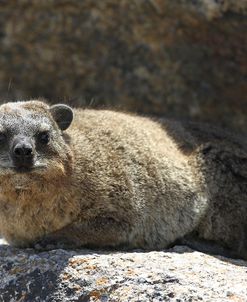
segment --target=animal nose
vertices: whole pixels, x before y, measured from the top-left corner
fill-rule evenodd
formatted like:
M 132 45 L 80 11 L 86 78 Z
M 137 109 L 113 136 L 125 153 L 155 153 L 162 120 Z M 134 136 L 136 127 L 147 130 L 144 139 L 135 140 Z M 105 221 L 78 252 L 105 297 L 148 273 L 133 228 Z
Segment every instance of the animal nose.
M 33 149 L 31 144 L 25 143 L 19 143 L 15 145 L 13 151 L 15 157 L 18 158 L 29 158 L 33 156 Z
M 12 149 L 12 158 L 14 165 L 17 169 L 20 168 L 30 168 L 34 165 L 35 157 L 35 152 L 34 147 L 30 139 L 25 137 L 16 137 L 13 142 Z

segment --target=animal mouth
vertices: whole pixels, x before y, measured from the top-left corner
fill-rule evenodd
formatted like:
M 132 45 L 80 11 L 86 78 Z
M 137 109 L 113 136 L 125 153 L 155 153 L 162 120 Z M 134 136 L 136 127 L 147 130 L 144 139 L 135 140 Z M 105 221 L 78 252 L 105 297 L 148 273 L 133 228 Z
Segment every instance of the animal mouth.
M 13 170 L 14 172 L 21 173 L 29 173 L 33 171 L 47 168 L 47 166 L 48 165 L 37 162 L 32 165 L 18 164 L 19 165 L 14 164 L 4 165 L 0 164 L 0 169 Z
M 37 170 L 43 169 L 47 167 L 46 165 L 42 164 L 39 164 L 30 166 L 22 165 L 14 166 L 13 168 L 16 172 L 23 173 L 27 173 Z
M 14 169 L 16 172 L 23 173 L 27 173 L 31 172 L 34 168 L 33 167 L 25 166 L 15 166 Z

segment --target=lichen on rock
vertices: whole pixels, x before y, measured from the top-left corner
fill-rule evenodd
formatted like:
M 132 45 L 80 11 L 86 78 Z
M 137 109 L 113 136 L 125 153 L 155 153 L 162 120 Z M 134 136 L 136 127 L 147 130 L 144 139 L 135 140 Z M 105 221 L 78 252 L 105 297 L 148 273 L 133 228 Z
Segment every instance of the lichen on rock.
M 48 302 L 57 301 L 100 301 L 104 302 L 119 301 L 152 301 L 156 302 L 161 301 L 246 301 L 247 291 L 246 287 L 247 279 L 247 262 L 240 260 L 233 260 L 218 256 L 211 256 L 194 251 L 184 246 L 178 246 L 166 251 L 145 252 L 140 250 L 130 252 L 89 250 L 80 249 L 75 251 L 61 250 L 55 250 L 43 252 L 38 252 L 32 249 L 16 249 L 6 245 L 0 245 L 0 301 L 6 302 L 15 301 L 29 302 L 38 301 Z

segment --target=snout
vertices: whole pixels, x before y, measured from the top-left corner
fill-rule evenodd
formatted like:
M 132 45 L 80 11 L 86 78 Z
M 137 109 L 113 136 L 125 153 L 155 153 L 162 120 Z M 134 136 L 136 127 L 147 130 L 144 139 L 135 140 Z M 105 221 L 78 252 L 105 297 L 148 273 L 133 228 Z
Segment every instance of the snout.
M 34 165 L 35 150 L 31 140 L 29 138 L 23 137 L 18 137 L 14 139 L 12 147 L 11 156 L 15 167 L 18 168 L 30 168 Z

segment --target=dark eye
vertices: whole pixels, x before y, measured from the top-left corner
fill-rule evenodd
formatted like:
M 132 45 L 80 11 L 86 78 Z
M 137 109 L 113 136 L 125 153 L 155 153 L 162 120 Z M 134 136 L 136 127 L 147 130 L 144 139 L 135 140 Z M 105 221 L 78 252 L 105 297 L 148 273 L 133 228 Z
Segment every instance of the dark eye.
M 38 138 L 39 142 L 41 142 L 43 144 L 48 144 L 48 143 L 50 140 L 50 136 L 48 132 L 41 132 L 40 134 L 39 132 Z
M 6 135 L 4 133 L 0 133 L 0 143 L 1 143 L 5 142 L 6 138 Z

